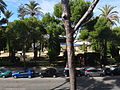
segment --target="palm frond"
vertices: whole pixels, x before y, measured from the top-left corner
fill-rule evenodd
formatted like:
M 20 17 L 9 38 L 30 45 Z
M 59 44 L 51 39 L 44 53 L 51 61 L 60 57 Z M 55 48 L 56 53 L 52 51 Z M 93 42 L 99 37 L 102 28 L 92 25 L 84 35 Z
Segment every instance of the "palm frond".
M 13 15 L 12 11 L 6 10 L 4 13 L 5 18 L 8 19 Z
M 114 8 L 116 8 L 116 6 L 106 5 L 101 8 L 98 9 L 103 13 L 99 15 L 103 16 L 102 17 L 108 18 L 109 21 L 114 23 L 111 24 L 115 24 L 115 22 L 119 22 L 118 12 L 117 11 L 113 11 Z

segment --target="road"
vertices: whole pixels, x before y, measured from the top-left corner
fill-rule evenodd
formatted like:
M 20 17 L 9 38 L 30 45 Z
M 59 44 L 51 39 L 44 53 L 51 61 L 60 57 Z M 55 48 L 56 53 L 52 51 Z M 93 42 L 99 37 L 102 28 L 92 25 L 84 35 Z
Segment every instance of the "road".
M 55 78 L 43 78 L 38 77 L 30 79 L 26 78 L 17 78 L 19 79 L 8 78 L 2 79 L 4 78 L 0 78 L 0 90 L 69 90 L 69 83 L 68 78 L 61 77 Z M 81 77 L 77 78 L 77 90 L 120 90 L 120 76 L 116 76 L 110 77 L 111 76 L 108 76 L 104 77 L 93 77 L 95 78 L 89 77 L 91 78 L 85 77 Z
M 25 78 L 19 78 L 15 79 L 11 78 L 4 78 L 6 79 L 0 78 L 0 90 L 54 90 L 63 89 L 67 90 L 67 88 L 69 84 L 69 83 L 66 82 L 65 78 L 42 78 L 38 77 L 36 78 L 31 78 L 33 79 Z

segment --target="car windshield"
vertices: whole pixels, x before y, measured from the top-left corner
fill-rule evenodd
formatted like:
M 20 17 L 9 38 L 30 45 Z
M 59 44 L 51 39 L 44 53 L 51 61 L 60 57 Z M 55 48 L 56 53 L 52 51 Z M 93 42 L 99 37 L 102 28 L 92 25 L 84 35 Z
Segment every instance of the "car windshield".
M 8 70 L 4 69 L 0 69 L 1 72 L 6 72 Z

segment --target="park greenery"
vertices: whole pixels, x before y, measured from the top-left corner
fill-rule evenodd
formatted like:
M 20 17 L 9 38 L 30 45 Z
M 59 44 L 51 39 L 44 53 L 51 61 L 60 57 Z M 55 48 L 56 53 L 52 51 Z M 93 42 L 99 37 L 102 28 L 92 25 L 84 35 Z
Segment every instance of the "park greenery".
M 31 2 L 25 4 L 21 4 L 18 8 L 18 18 L 20 18 L 20 20 L 15 20 L 11 22 L 9 20 L 10 16 L 11 18 L 14 13 L 12 11 L 6 10 L 7 4 L 2 0 L 0 0 L 0 13 L 4 13 L 2 14 L 5 16 L 0 18 L 0 51 L 5 51 L 9 52 L 9 57 L 11 58 L 11 62 L 18 50 L 23 52 L 23 56 L 25 56 L 25 53 L 31 49 L 33 50 L 34 55 L 33 59 L 36 60 L 38 56 L 38 51 L 39 53 L 39 57 L 41 52 L 42 52 L 45 47 L 48 52 L 48 57 L 51 61 L 55 61 L 58 56 L 59 56 L 60 52 L 60 46 L 59 35 L 65 35 L 65 32 L 63 22 L 61 18 L 62 12 L 62 5 L 61 3 L 57 3 L 54 7 L 54 12 L 52 15 L 49 13 L 43 14 L 43 12 L 41 12 L 42 7 L 38 6 L 40 4 L 35 1 L 29 1 Z M 107 57 L 114 58 L 114 63 L 120 63 L 119 59 L 120 59 L 119 55 L 120 43 L 120 27 L 115 26 L 119 23 L 119 21 L 118 12 L 113 9 L 117 7 L 116 6 L 106 5 L 99 9 L 101 12 L 101 14 L 95 17 L 93 11 L 86 19 L 83 23 L 84 23 L 79 29 L 79 31 L 80 35 L 78 39 L 81 40 L 86 40 L 91 42 L 91 46 L 93 50 L 101 55 L 102 64 L 106 65 L 106 64 L 110 63 L 110 59 L 109 61 Z M 90 1 L 78 0 L 69 0 L 70 10 L 71 15 L 70 18 L 72 26 L 73 27 L 85 13 L 89 7 L 91 3 Z M 84 49 L 82 49 L 86 52 L 85 45 L 83 45 Z M 43 18 L 41 19 L 37 18 L 39 17 Z M 25 57 L 24 60 L 25 62 Z

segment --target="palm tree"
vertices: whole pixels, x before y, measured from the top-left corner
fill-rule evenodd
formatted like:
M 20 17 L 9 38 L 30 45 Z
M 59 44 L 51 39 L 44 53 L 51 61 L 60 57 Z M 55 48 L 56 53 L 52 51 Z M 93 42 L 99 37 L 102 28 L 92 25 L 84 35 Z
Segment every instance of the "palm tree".
M 116 25 L 116 21 L 117 22 L 119 23 L 119 19 L 118 12 L 112 9 L 116 8 L 116 6 L 106 5 L 101 8 L 98 9 L 103 13 L 99 16 L 106 18 L 107 18 L 107 21 L 108 19 L 111 23 L 112 24 L 111 26 L 110 24 L 110 29 L 112 26 L 113 25 Z M 103 50 L 103 61 L 107 60 L 107 39 L 103 39 L 102 44 L 103 49 L 102 47 Z
M 2 13 L 4 13 L 4 9 L 5 10 L 7 5 L 6 4 L 3 0 L 0 0 L 0 15 L 2 11 Z M 0 25 L 4 24 L 5 23 L 6 23 L 5 17 L 4 19 L 3 17 L 0 21 Z M 1 14 L 0 16 L 1 18 Z
M 41 11 L 41 7 L 37 6 L 40 4 L 35 1 L 31 1 L 27 4 L 25 4 L 26 7 L 25 8 L 26 14 L 29 15 L 33 16 L 38 15 L 42 15 L 43 13 Z M 37 48 L 35 46 L 36 41 L 35 38 L 32 37 L 36 36 L 33 34 L 37 32 L 33 30 L 34 31 L 30 30 L 32 31 L 31 36 L 33 40 L 33 44 L 34 54 L 34 58 L 38 57 L 37 56 Z
M 4 9 L 5 10 L 7 5 L 6 4 L 3 0 L 0 0 L 0 12 L 4 13 Z
M 8 23 L 8 19 L 13 15 L 12 11 L 7 10 L 3 13 L 4 15 L 7 23 Z
M 25 4 L 26 6 L 26 14 L 30 14 L 31 16 L 38 15 L 42 15 L 43 13 L 41 11 L 41 7 L 37 6 L 40 5 L 35 1 L 30 1 L 29 4 Z
M 23 21 L 25 14 L 26 16 L 26 10 L 24 5 L 22 4 L 21 4 L 18 9 L 18 14 L 19 12 L 18 17 L 20 17 Z
M 116 21 L 119 22 L 119 18 L 118 13 L 117 11 L 113 11 L 114 8 L 116 8 L 116 6 L 106 5 L 101 8 L 97 8 L 102 12 L 101 16 L 107 18 L 112 24 L 116 24 Z
M 7 25 L 8 25 L 8 21 L 9 23 L 8 19 L 13 15 L 12 11 L 7 10 L 3 12 L 5 13 L 2 14 L 4 14 Z M 9 38 L 7 38 L 7 41 L 9 49 L 9 57 L 14 56 L 15 56 L 14 52 L 10 50 L 11 46 L 10 48 L 10 42 L 11 42 Z

